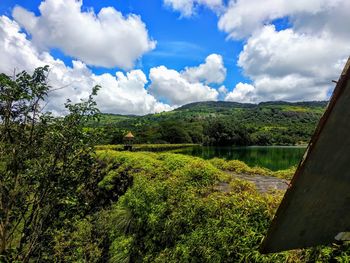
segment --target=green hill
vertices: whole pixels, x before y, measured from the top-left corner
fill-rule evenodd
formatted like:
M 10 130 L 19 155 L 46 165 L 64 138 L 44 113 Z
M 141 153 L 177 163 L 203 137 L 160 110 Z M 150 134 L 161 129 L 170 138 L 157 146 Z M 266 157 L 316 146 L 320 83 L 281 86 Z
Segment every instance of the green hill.
M 315 128 L 327 105 L 327 101 L 297 102 L 293 103 L 280 101 L 264 102 L 257 104 L 217 101 L 208 101 L 187 104 L 172 111 L 142 116 L 131 116 L 108 114 L 101 114 L 100 123 L 90 123 L 89 126 L 96 128 L 100 131 L 101 143 L 121 143 L 125 132 L 130 130 L 135 134 L 137 143 L 202 143 L 208 145 L 284 145 L 307 144 Z

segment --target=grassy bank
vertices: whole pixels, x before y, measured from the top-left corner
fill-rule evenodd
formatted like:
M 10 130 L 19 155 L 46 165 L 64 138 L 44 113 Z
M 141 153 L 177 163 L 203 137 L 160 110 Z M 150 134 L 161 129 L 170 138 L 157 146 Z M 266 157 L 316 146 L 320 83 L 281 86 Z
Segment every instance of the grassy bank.
M 133 151 L 149 151 L 154 152 L 167 151 L 179 149 L 189 147 L 197 146 L 199 144 L 137 144 L 133 145 Z M 117 144 L 115 145 L 99 145 L 95 146 L 96 150 L 106 150 L 123 151 L 124 149 L 124 145 L 122 144 Z
M 259 168 L 251 168 L 240 162 L 215 159 L 210 161 L 184 155 L 167 153 L 133 152 L 121 152 L 109 150 L 98 150 L 97 155 L 101 164 L 101 173 L 105 174 L 98 184 L 96 196 L 99 204 L 104 203 L 103 208 L 82 220 L 77 221 L 74 228 L 57 236 L 55 256 L 57 260 L 76 261 L 86 258 L 91 262 L 107 261 L 112 262 L 311 262 L 327 262 L 332 260 L 346 263 L 347 247 L 326 247 L 309 250 L 301 250 L 269 255 L 260 255 L 258 248 L 266 232 L 274 213 L 280 202 L 283 193 L 259 194 L 252 184 L 233 178 L 222 170 L 228 170 L 240 173 L 265 173 L 271 175 L 271 171 Z M 222 191 L 220 187 L 224 183 L 229 185 L 229 191 Z M 69 240 L 69 245 L 64 241 Z
M 262 167 L 251 167 L 241 161 L 237 160 L 226 160 L 218 158 L 214 158 L 208 161 L 217 168 L 223 171 L 227 171 L 240 173 L 251 174 L 256 174 L 276 177 L 290 180 L 294 174 L 296 167 L 291 167 L 288 169 L 277 171 L 272 171 L 266 168 Z M 132 146 L 134 152 L 146 151 L 153 152 L 159 152 L 170 151 L 177 154 L 177 150 L 189 147 L 198 146 L 198 144 L 136 144 Z M 124 145 L 120 144 L 115 145 L 98 145 L 94 148 L 99 151 L 103 150 L 124 151 Z
M 260 175 L 277 177 L 278 178 L 290 180 L 293 176 L 296 169 L 296 167 L 291 167 L 288 169 L 276 171 L 272 171 L 266 168 L 262 167 L 251 167 L 244 163 L 244 162 L 237 160 L 226 160 L 218 158 L 214 158 L 208 161 L 215 166 L 217 168 L 223 171 L 227 171 L 234 172 L 239 174 L 243 173 L 244 174 L 250 174 L 254 175 L 255 174 Z
M 234 179 L 214 166 L 211 162 L 196 158 L 177 154 L 137 153 L 106 151 L 98 151 L 99 157 L 105 162 L 118 168 L 109 172 L 99 186 L 108 189 L 113 189 L 114 183 L 119 177 L 128 175 L 133 177 L 133 186 L 119 200 L 114 209 L 125 215 L 124 222 L 128 222 L 128 226 L 118 230 L 117 238 L 112 242 L 111 255 L 116 261 L 175 262 L 235 262 L 244 260 L 251 262 L 292 260 L 295 254 L 283 254 L 264 256 L 259 254 L 258 247 L 263 235 L 280 200 L 280 196 L 261 196 L 255 191 L 254 186 L 246 182 Z M 230 184 L 232 190 L 228 193 L 221 192 L 218 186 L 223 182 Z

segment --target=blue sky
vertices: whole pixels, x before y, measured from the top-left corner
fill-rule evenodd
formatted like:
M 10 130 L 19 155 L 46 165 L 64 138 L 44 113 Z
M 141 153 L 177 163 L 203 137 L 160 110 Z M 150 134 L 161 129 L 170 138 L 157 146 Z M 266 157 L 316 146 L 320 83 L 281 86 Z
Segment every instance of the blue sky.
M 349 53 L 349 46 L 346 42 L 350 37 L 347 30 L 333 30 L 332 26 L 342 23 L 349 17 L 348 4 L 345 0 L 331 4 L 325 0 L 315 0 L 312 4 L 292 3 L 286 0 L 268 0 L 263 3 L 257 0 L 234 1 L 208 0 L 201 1 L 157 0 L 142 1 L 136 0 L 83 0 L 80 7 L 74 0 L 43 0 L 25 1 L 1 0 L 0 7 L 3 27 L 7 29 L 1 36 L 3 45 L 11 40 L 12 48 L 6 47 L 0 55 L 3 61 L 9 60 L 8 65 L 3 71 L 9 70 L 10 66 L 27 69 L 41 62 L 54 66 L 52 82 L 58 85 L 65 84 L 58 78 L 65 72 L 68 83 L 73 83 L 71 90 L 54 96 L 51 109 L 58 112 L 64 96 L 82 98 L 88 88 L 82 85 L 99 84 L 108 86 L 98 101 L 102 109 L 108 112 L 142 114 L 172 109 L 186 103 L 204 100 L 223 100 L 255 103 L 268 100 L 284 100 L 291 101 L 328 99 L 333 87 L 329 81 L 337 77 Z M 109 12 L 102 18 L 98 13 L 108 7 Z M 22 44 L 21 51 L 14 55 L 14 49 Z M 27 32 L 24 41 L 20 36 L 20 32 Z M 330 16 L 334 11 L 338 11 L 339 17 Z M 129 112 L 124 110 L 127 105 L 132 105 Z M 38 6 L 42 3 L 46 6 L 40 11 Z M 78 71 L 85 79 L 78 78 Z M 15 31 L 17 39 L 11 38 Z M 34 13 L 35 18 L 31 18 L 30 12 Z M 117 18 L 120 11 L 122 19 Z M 61 11 L 61 16 L 54 16 Z M 129 15 L 134 18 L 128 21 Z

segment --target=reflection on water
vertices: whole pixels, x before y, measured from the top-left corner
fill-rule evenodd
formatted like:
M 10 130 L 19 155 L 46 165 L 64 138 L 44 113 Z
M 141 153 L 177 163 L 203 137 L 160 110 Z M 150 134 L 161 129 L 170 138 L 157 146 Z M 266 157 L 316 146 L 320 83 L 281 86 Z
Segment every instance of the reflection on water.
M 191 147 L 175 151 L 178 153 L 200 157 L 204 159 L 209 159 L 217 157 L 222 158 L 229 160 L 233 160 L 235 159 L 240 160 L 246 163 L 250 166 L 259 166 L 268 168 L 272 170 L 279 170 L 289 168 L 289 167 L 298 165 L 305 151 L 306 147 L 300 146 L 262 146 L 240 147 L 224 147 L 202 146 L 197 146 Z

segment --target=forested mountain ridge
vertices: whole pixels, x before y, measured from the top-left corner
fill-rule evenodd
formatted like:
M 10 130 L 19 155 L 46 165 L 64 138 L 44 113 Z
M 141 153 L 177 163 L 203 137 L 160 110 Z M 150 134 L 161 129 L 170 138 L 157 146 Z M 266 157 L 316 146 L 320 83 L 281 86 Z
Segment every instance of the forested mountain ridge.
M 328 101 L 294 102 L 295 103 L 281 101 L 265 102 L 257 104 L 217 101 L 207 101 L 187 104 L 172 111 L 141 116 L 127 115 L 101 114 L 100 122 L 90 123 L 89 127 L 98 128 L 101 132 L 101 143 L 121 143 L 124 133 L 130 129 L 136 136 L 136 141 L 140 143 L 200 143 L 208 145 L 284 145 L 307 144 L 315 128 L 327 105 Z
M 224 101 L 205 101 L 201 102 L 196 102 L 187 104 L 175 109 L 175 111 L 188 110 L 192 110 L 204 108 L 213 109 L 219 109 L 242 108 L 254 108 L 258 107 L 278 105 L 280 106 L 284 105 L 285 106 L 298 106 L 314 108 L 317 107 L 324 107 L 327 105 L 328 101 L 310 101 L 296 102 L 276 101 L 272 101 L 262 102 L 257 104 L 249 103 L 244 103 Z

